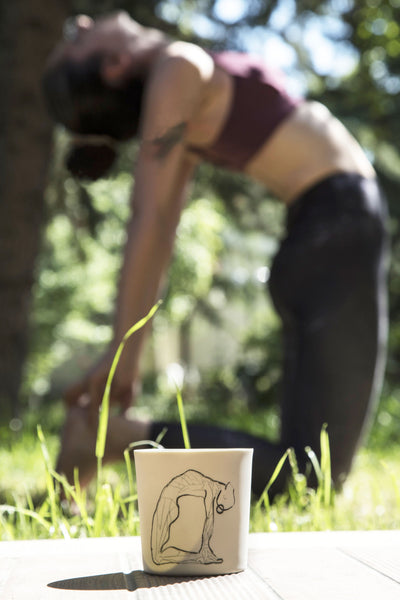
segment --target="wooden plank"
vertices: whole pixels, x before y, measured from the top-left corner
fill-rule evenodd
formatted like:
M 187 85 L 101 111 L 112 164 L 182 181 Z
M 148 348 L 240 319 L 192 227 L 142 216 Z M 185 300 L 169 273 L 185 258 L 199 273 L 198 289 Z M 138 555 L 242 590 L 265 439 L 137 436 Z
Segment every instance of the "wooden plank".
M 285 549 L 258 551 L 251 558 L 250 562 L 252 566 L 263 578 L 278 595 L 286 600 L 354 600 L 358 598 L 365 600 L 380 598 L 387 600 L 400 600 L 400 589 L 398 584 L 376 571 L 333 548 L 305 548 L 304 550 L 294 549 Z
M 250 569 L 238 574 L 206 578 L 177 578 L 149 576 L 142 571 L 139 538 L 113 538 L 96 540 L 46 541 L 16 542 L 0 544 L 1 570 L 4 565 L 4 557 L 8 555 L 6 568 L 8 572 L 0 589 L 0 598 L 16 600 L 39 600 L 79 598 L 105 598 L 113 600 L 128 597 L 133 591 L 136 598 L 185 600 L 194 599 L 248 600 L 255 599 L 276 600 L 275 594 L 269 590 L 269 585 Z
M 0 597 L 6 599 L 21 600 L 25 598 L 31 600 L 42 600 L 52 598 L 76 597 L 76 593 L 69 593 L 65 594 L 65 590 L 74 589 L 74 585 L 69 585 L 69 580 L 80 582 L 86 580 L 98 583 L 91 588 L 87 585 L 88 598 L 94 597 L 97 590 L 102 589 L 107 590 L 107 598 L 113 600 L 121 597 L 120 586 L 114 584 L 114 572 L 119 573 L 119 567 L 117 556 L 112 554 L 81 554 L 77 545 L 75 555 L 64 555 L 57 553 L 53 556 L 46 553 L 42 555 L 37 555 L 33 546 L 31 557 L 24 556 L 16 559 L 8 578 L 1 590 Z M 81 591 L 85 590 L 85 586 L 81 585 Z M 51 541 L 48 547 L 51 551 Z
M 336 531 L 314 532 L 260 533 L 250 534 L 250 545 L 252 549 L 264 548 L 293 548 L 316 547 L 320 548 L 329 547 L 374 547 L 378 548 L 389 547 L 400 547 L 400 530 L 370 531 Z
M 112 600 L 126 598 L 145 600 L 215 600 L 354 600 L 360 598 L 364 600 L 398 600 L 400 596 L 400 531 L 394 532 L 356 532 L 251 534 L 249 546 L 249 567 L 244 573 L 216 577 L 194 578 L 176 578 L 149 576 L 142 571 L 140 538 L 115 538 L 13 542 L 0 542 L 0 600 L 59 600 L 101 598 Z
M 250 564 L 281 598 L 288 600 L 353 600 L 358 597 L 366 600 L 380 598 L 387 600 L 398 600 L 400 596 L 399 578 L 400 568 L 400 532 L 391 532 L 346 532 L 279 534 L 253 536 L 250 548 Z
M 355 548 L 351 547 L 342 549 L 343 552 L 361 563 L 383 574 L 387 577 L 400 584 L 400 548 L 369 548 Z M 399 599 L 400 597 L 400 590 L 399 592 Z

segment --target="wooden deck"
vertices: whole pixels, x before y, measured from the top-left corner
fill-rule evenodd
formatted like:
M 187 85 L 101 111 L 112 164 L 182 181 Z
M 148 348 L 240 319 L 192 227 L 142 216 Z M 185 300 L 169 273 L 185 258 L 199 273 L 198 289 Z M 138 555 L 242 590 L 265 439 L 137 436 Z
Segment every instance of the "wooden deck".
M 146 575 L 142 570 L 139 538 L 105 538 L 97 539 L 11 542 L 0 542 L 0 600 L 116 599 L 127 598 L 146 600 L 208 600 L 396 600 L 400 600 L 400 531 L 372 532 L 286 533 L 251 534 L 249 546 L 249 567 L 244 573 L 206 578 L 171 578 Z

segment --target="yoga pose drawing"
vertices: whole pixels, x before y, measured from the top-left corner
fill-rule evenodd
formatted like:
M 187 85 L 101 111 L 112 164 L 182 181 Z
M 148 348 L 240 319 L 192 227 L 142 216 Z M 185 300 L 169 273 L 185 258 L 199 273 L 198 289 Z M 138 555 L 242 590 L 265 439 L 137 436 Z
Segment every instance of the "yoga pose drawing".
M 152 521 L 151 540 L 151 552 L 154 563 L 158 565 L 173 563 L 193 563 L 210 564 L 223 562 L 223 558 L 217 557 L 211 547 L 210 542 L 214 532 L 214 522 L 215 512 L 220 514 L 232 508 L 235 501 L 234 490 L 230 483 L 225 484 L 204 475 L 196 470 L 190 469 L 172 479 L 163 489 L 158 500 Z M 204 522 L 202 530 L 199 550 L 191 550 L 176 547 L 171 540 L 171 526 L 180 518 L 180 500 L 186 496 L 202 498 L 204 507 Z

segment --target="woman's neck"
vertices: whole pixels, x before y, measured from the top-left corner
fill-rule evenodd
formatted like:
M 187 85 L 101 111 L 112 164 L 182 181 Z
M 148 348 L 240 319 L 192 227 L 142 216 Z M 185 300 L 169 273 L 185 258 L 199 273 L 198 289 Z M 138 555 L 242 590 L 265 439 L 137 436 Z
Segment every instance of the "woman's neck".
M 149 69 L 158 58 L 161 52 L 167 47 L 171 40 L 163 33 L 157 29 L 145 28 L 137 24 L 138 28 L 133 33 L 130 40 L 129 47 L 133 60 L 133 67 L 136 74 L 140 71 Z

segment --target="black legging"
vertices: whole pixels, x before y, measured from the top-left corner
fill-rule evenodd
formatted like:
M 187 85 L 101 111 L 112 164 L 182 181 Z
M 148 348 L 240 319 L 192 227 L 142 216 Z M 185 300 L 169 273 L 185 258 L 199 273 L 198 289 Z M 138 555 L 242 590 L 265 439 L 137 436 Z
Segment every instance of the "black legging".
M 305 471 L 307 459 L 304 449 L 308 445 L 319 455 L 321 427 L 327 423 L 331 450 L 332 480 L 338 487 L 350 470 L 353 457 L 373 413 L 379 393 L 383 375 L 387 329 L 386 273 L 387 261 L 386 206 L 377 182 L 352 174 L 336 174 L 317 184 L 289 207 L 287 218 L 287 233 L 274 260 L 269 281 L 270 292 L 283 326 L 284 361 L 283 368 L 283 395 L 281 401 L 281 441 L 275 444 L 243 432 L 207 425 L 193 425 L 188 428 L 192 447 L 254 447 L 253 492 L 261 493 L 287 447 L 294 448 L 300 469 Z M 167 447 L 183 447 L 180 424 L 154 423 L 152 430 L 153 440 L 166 425 L 168 429 L 162 443 Z M 273 493 L 283 491 L 289 469 L 287 465 L 274 486 Z

